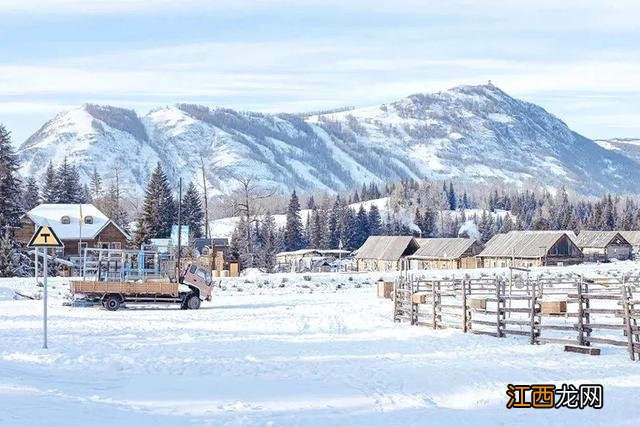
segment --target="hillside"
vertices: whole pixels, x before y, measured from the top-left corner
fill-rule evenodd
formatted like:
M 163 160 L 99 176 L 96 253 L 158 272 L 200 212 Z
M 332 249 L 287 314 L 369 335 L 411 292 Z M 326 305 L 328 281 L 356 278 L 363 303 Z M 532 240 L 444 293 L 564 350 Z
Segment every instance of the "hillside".
M 406 177 L 440 179 L 455 178 L 473 182 L 502 183 L 519 186 L 532 185 L 556 188 L 563 186 L 584 194 L 599 194 L 605 191 L 636 192 L 640 174 L 637 164 L 618 151 L 607 149 L 569 129 L 566 124 L 540 107 L 511 97 L 491 84 L 478 86 L 461 86 L 433 94 L 417 94 L 383 105 L 304 117 L 288 114 L 267 114 L 185 104 L 157 108 L 142 116 L 133 111 L 110 106 L 85 105 L 57 115 L 23 143 L 20 149 L 24 174 L 41 176 L 49 159 L 57 163 L 65 156 L 78 166 L 85 181 L 95 168 L 108 179 L 118 167 L 120 178 L 136 192 L 141 192 L 155 163 L 161 162 L 174 182 L 179 175 L 188 180 L 200 178 L 200 158 L 203 159 L 208 180 L 219 195 L 233 191 L 236 176 L 254 175 L 263 185 L 285 192 L 292 189 L 340 191 L 349 189 L 361 182 L 387 182 Z

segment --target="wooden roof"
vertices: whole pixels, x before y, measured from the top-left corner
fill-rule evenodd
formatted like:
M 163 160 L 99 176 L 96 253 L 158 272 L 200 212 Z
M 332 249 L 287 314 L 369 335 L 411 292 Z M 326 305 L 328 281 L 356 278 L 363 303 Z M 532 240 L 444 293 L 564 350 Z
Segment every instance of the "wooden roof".
M 462 257 L 463 255 L 476 241 L 475 239 L 463 238 L 421 238 L 416 240 L 419 245 L 419 248 L 411 257 L 426 259 L 457 259 Z
M 589 247 L 590 248 L 606 248 L 614 239 L 618 238 L 624 243 L 629 243 L 619 231 L 598 231 L 584 230 L 579 233 L 577 237 L 576 244 L 581 248 Z
M 360 248 L 356 252 L 355 258 L 362 259 L 398 260 L 403 256 L 413 254 L 418 248 L 418 244 L 412 236 L 370 236 Z
M 528 258 L 539 258 L 544 256 L 561 238 L 565 236 L 571 241 L 574 241 L 566 231 L 544 231 L 511 231 L 505 234 L 497 234 L 486 243 L 485 248 L 478 256 L 483 257 L 505 257 Z
M 640 230 L 635 230 L 637 231 L 620 231 L 620 233 L 631 245 L 636 246 L 640 246 Z

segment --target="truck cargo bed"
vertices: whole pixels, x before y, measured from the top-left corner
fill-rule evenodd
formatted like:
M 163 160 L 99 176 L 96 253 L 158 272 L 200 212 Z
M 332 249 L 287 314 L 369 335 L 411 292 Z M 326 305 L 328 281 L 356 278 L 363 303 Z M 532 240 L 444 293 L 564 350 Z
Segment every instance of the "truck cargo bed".
M 112 282 L 106 281 L 102 282 L 92 281 L 71 281 L 70 286 L 70 290 L 72 294 L 102 295 L 107 294 L 120 294 L 125 296 L 142 295 L 157 295 L 170 296 L 176 298 L 179 296 L 179 284 L 166 281 L 125 282 Z

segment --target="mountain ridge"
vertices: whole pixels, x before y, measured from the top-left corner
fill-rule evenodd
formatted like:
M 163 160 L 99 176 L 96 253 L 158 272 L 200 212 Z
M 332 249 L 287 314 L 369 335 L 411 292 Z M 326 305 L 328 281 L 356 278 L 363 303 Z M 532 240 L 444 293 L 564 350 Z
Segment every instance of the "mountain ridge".
M 214 194 L 226 194 L 233 190 L 236 176 L 254 175 L 264 185 L 284 192 L 292 189 L 342 191 L 364 182 L 382 183 L 403 178 L 455 179 L 522 186 L 529 183 L 555 188 L 563 186 L 584 194 L 599 194 L 603 192 L 639 192 L 631 183 L 640 180 L 639 164 L 617 151 L 605 148 L 573 131 L 561 120 L 538 105 L 513 98 L 497 87 L 488 84 L 459 86 L 440 92 L 415 94 L 379 106 L 343 109 L 307 116 L 286 113 L 272 114 L 211 107 L 185 103 L 155 108 L 143 115 L 125 108 L 87 103 L 54 116 L 20 146 L 23 174 L 41 176 L 49 160 L 59 163 L 65 156 L 79 167 L 82 179 L 87 180 L 95 168 L 107 178 L 119 167 L 119 177 L 138 194 L 142 192 L 151 170 L 158 161 L 163 165 L 173 182 L 180 176 L 186 179 L 200 179 L 200 158 L 204 161 L 206 174 Z

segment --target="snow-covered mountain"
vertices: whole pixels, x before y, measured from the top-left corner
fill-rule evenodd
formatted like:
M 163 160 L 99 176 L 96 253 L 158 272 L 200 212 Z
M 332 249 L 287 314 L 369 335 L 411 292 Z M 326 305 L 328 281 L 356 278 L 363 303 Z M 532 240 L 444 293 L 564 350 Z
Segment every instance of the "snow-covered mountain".
M 563 122 L 540 107 L 511 97 L 492 84 L 477 86 L 461 86 L 433 94 L 416 94 L 382 106 L 308 116 L 285 114 L 266 114 L 184 104 L 158 108 L 141 117 L 131 110 L 89 104 L 58 114 L 27 140 L 20 148 L 24 174 L 41 175 L 50 159 L 57 163 L 66 156 L 79 167 L 85 180 L 95 168 L 108 179 L 118 168 L 120 178 L 141 192 L 155 163 L 161 162 L 172 178 L 199 179 L 202 157 L 209 182 L 221 193 L 231 192 L 235 176 L 255 175 L 263 185 L 286 191 L 293 189 L 345 190 L 360 182 L 381 182 L 397 180 L 403 177 L 446 179 L 451 178 L 488 182 L 506 182 L 516 185 L 530 184 L 551 187 L 565 186 L 586 194 L 597 194 L 604 191 L 637 192 L 640 173 L 636 163 L 615 150 L 608 150 L 569 129 Z
M 615 151 L 626 156 L 639 163 L 638 167 L 640 167 L 640 138 L 613 138 L 608 140 L 600 139 L 594 141 L 603 148 L 610 150 Z

